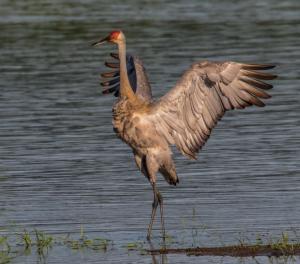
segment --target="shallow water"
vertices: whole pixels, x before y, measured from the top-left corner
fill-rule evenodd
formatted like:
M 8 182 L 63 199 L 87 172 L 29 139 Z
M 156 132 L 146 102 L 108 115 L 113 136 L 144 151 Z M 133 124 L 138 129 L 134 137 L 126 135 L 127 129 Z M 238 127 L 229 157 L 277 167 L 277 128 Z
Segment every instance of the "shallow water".
M 105 253 L 93 252 L 74 252 L 62 247 L 55 247 L 49 253 L 46 263 L 152 263 L 152 256 L 143 256 L 136 252 L 128 252 L 123 246 L 132 241 L 144 241 L 151 210 L 152 194 L 149 183 L 136 169 L 130 149 L 115 137 L 111 123 L 111 107 L 115 99 L 110 96 L 102 96 L 98 78 L 100 72 L 104 70 L 103 61 L 114 47 L 108 45 L 98 49 L 91 48 L 90 43 L 107 34 L 111 29 L 122 28 L 127 35 L 129 52 L 139 55 L 143 60 L 149 74 L 154 95 L 159 96 L 171 88 L 181 74 L 192 62 L 205 59 L 271 63 L 279 65 L 274 71 L 281 76 L 273 82 L 275 89 L 271 91 L 273 97 L 264 109 L 252 108 L 246 110 L 229 112 L 218 125 L 196 162 L 188 161 L 177 153 L 175 157 L 180 183 L 175 189 L 160 180 L 159 187 L 165 198 L 166 231 L 179 243 L 174 246 L 213 245 L 236 243 L 240 238 L 254 240 L 257 234 L 277 237 L 282 231 L 300 232 L 300 135 L 300 92 L 299 88 L 300 66 L 299 1 L 212 1 L 166 1 L 162 4 L 156 1 L 116 1 L 113 6 L 110 1 L 16 1 L 2 0 L 0 12 L 0 89 L 0 234 L 11 234 L 25 228 L 29 230 L 37 229 L 56 235 L 68 233 L 78 235 L 81 225 L 89 237 L 104 237 L 114 240 L 114 249 Z M 176 256 L 168 256 L 168 263 L 238 263 L 239 259 Z M 37 255 L 16 258 L 14 263 L 36 263 Z M 159 225 L 155 225 L 154 242 L 157 247 L 160 240 Z M 268 258 L 259 258 L 259 263 L 269 263 Z M 254 263 L 254 259 L 246 259 L 244 263 Z

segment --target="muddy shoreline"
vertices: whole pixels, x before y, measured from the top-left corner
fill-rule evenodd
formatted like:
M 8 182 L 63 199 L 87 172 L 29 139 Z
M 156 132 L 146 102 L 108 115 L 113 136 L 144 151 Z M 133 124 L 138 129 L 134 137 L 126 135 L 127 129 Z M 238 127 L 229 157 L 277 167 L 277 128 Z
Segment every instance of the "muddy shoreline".
M 290 244 L 283 247 L 275 247 L 271 245 L 247 245 L 235 246 L 213 247 L 207 247 L 185 248 L 168 248 L 154 249 L 148 250 L 148 253 L 155 255 L 160 254 L 183 254 L 197 256 L 220 256 L 243 257 L 268 256 L 270 257 L 273 256 L 277 257 L 282 256 L 289 256 L 300 255 L 300 244 Z

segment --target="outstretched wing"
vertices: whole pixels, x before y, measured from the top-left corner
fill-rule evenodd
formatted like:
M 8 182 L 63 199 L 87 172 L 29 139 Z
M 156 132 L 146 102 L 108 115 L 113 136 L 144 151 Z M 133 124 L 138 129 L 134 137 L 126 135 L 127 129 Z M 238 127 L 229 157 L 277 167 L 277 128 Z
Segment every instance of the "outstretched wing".
M 151 101 L 152 97 L 151 87 L 144 67 L 142 61 L 137 57 L 127 54 L 126 58 L 127 66 L 127 72 L 130 83 L 134 91 L 138 96 L 145 101 Z M 118 61 L 116 62 L 105 62 L 106 66 L 114 70 L 112 71 L 100 74 L 104 78 L 109 78 L 109 80 L 106 80 L 100 83 L 104 87 L 103 94 L 107 94 L 112 93 L 117 97 L 119 96 L 120 85 L 120 81 L 119 56 L 115 53 L 110 53 L 111 57 Z
M 236 108 L 240 109 L 248 106 L 255 105 L 261 107 L 265 105 L 260 99 L 266 99 L 271 97 L 265 90 L 272 88 L 273 86 L 260 80 L 270 80 L 276 78 L 276 76 L 268 73 L 260 72 L 263 70 L 267 70 L 275 67 L 271 65 L 251 64 L 245 64 L 233 62 L 204 62 L 193 64 L 183 75 L 174 88 L 152 105 L 149 117 L 155 126 L 158 133 L 170 144 L 175 144 L 180 151 L 189 158 L 196 159 L 196 154 L 202 147 L 210 136 L 211 131 L 227 110 Z

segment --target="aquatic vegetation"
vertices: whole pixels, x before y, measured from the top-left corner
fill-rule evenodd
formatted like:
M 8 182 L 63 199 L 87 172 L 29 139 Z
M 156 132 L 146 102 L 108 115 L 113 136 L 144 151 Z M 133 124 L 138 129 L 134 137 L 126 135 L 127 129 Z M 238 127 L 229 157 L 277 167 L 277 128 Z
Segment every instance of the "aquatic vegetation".
M 128 248 L 126 249 L 130 251 L 133 250 L 143 250 L 144 248 L 143 242 L 129 242 L 131 243 L 127 243 L 124 247 Z
M 20 234 L 21 240 L 25 247 L 25 249 L 30 249 L 32 245 L 32 243 L 33 243 L 29 232 L 25 229 L 23 233 Z
M 11 241 L 15 242 L 13 245 L 8 243 L 8 236 L 0 236 L 0 263 L 3 264 L 10 263 L 15 256 L 26 255 L 31 254 L 32 250 L 35 250 L 36 254 L 43 260 L 47 255 L 49 250 L 54 246 L 61 246 L 63 245 L 74 250 L 94 250 L 107 251 L 113 244 L 111 240 L 103 238 L 88 238 L 84 233 L 83 228 L 81 228 L 80 235 L 78 239 L 71 238 L 70 235 L 62 236 L 53 236 L 42 231 L 36 229 L 31 232 L 24 229 L 23 232 L 16 234 L 16 237 L 11 236 Z
M 285 233 L 283 232 L 280 238 L 276 240 L 275 241 L 274 243 L 272 239 L 270 239 L 270 246 L 273 250 L 282 251 L 280 252 L 293 251 L 298 251 L 300 247 L 300 241 L 294 242 L 290 240 L 288 233 Z
M 166 239 L 166 244 L 160 245 L 158 249 L 154 249 L 151 245 L 144 241 L 133 241 L 123 245 L 122 247 L 129 252 L 136 251 L 141 255 L 150 254 L 154 255 L 161 254 L 170 254 L 175 253 L 199 256 L 207 255 L 218 256 L 247 257 L 263 256 L 274 257 L 282 257 L 290 259 L 300 255 L 300 241 L 297 236 L 290 237 L 290 232 L 283 232 L 280 237 L 275 238 L 268 236 L 257 234 L 255 239 L 252 241 L 246 236 L 241 233 L 237 239 L 237 244 L 215 247 L 207 247 L 194 244 L 203 231 L 202 227 L 192 227 L 192 234 L 193 246 L 189 248 L 178 248 L 179 243 L 174 236 L 167 234 Z M 74 238 L 69 235 L 61 236 L 54 236 L 39 230 L 27 231 L 26 229 L 21 233 L 17 234 L 16 238 L 4 236 L 0 236 L 0 264 L 10 264 L 16 256 L 27 255 L 34 251 L 40 259 L 45 259 L 50 249 L 54 246 L 64 246 L 75 251 L 80 250 L 90 250 L 104 252 L 113 249 L 113 241 L 102 237 L 90 238 L 84 231 L 82 226 L 78 236 Z
M 10 263 L 11 259 L 10 253 L 11 249 L 11 248 L 7 240 L 7 237 L 5 236 L 0 236 L 0 263 L 3 264 Z
M 77 250 L 87 249 L 96 250 L 107 251 L 110 245 L 111 247 L 112 243 L 110 240 L 102 238 L 98 238 L 90 239 L 86 238 L 86 237 L 78 239 L 73 239 L 69 237 L 68 238 L 64 240 L 64 244 L 72 249 Z
M 170 245 L 176 242 L 175 237 L 173 236 L 168 233 L 166 233 L 165 237 L 165 241 L 166 245 Z
M 259 246 L 263 244 L 263 240 L 260 234 L 257 234 L 256 236 L 256 240 L 255 245 Z
M 69 235 L 63 240 L 63 244 L 75 250 L 79 250 L 86 249 L 96 250 L 107 251 L 110 246 L 111 248 L 113 244 L 111 240 L 103 238 L 97 237 L 99 238 L 92 238 L 94 239 L 89 238 L 85 235 L 83 227 L 81 225 L 80 234 L 80 238 L 78 239 L 74 239 L 69 236 Z
M 38 255 L 44 255 L 44 253 L 46 250 L 47 252 L 49 248 L 51 248 L 54 242 L 54 238 L 52 236 L 48 235 L 43 232 L 36 230 L 34 230 L 35 234 L 36 241 L 36 245 L 35 243 L 37 249 Z
M 11 262 L 11 257 L 5 252 L 0 251 L 0 263 L 2 264 L 6 264 Z
M 10 249 L 10 245 L 9 245 L 7 236 L 0 236 L 0 250 L 3 251 L 8 251 L 9 253 Z

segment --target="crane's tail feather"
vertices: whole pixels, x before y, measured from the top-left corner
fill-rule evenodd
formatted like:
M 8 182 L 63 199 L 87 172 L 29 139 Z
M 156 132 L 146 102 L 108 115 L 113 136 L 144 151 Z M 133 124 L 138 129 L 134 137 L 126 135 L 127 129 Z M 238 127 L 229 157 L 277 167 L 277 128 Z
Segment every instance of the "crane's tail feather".
M 176 169 L 171 168 L 167 169 L 163 167 L 161 167 L 160 169 L 159 167 L 159 172 L 163 175 L 165 179 L 170 185 L 175 185 L 175 187 L 178 182 L 179 184 L 179 179 L 175 170 Z

